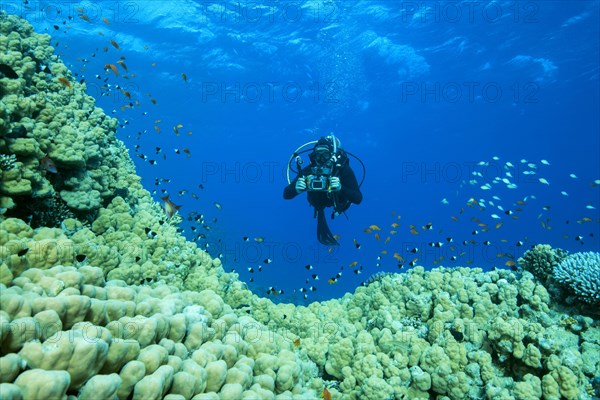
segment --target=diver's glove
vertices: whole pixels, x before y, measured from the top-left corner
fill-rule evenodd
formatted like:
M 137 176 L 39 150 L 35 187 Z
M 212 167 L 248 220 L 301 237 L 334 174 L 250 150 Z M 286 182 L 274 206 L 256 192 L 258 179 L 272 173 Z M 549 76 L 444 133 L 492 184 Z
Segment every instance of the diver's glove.
M 297 179 L 295 187 L 296 192 L 299 193 L 303 192 L 307 190 L 306 183 L 304 177 L 301 177 Z
M 330 190 L 335 191 L 337 191 L 341 190 L 341 183 L 339 177 L 331 177 L 329 180 L 329 184 Z

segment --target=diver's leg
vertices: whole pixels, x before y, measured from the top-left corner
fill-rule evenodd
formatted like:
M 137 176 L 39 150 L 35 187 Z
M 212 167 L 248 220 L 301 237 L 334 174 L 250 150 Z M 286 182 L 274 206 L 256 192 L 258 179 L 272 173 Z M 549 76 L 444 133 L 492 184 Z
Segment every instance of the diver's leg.
M 328 226 L 325 216 L 324 209 L 318 209 L 317 212 L 317 237 L 320 243 L 326 245 L 340 245 L 333 236 Z

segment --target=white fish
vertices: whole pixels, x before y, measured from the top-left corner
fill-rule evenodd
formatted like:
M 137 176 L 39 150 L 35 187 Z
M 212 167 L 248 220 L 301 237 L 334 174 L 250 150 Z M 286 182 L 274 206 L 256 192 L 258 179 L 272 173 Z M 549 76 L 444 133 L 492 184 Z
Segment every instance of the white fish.
M 482 166 L 486 166 L 487 164 L 486 162 L 482 161 L 481 161 L 476 165 Z
M 549 185 L 549 182 L 544 178 L 539 178 L 539 182 L 543 183 L 541 184 Z
M 449 204 L 448 200 L 445 198 L 444 197 L 441 201 L 442 204 L 447 205 Z
M 483 190 L 490 190 L 491 188 L 492 187 L 488 184 L 486 184 L 480 187 Z
M 543 159 L 540 161 L 540 162 L 545 165 L 550 165 L 550 164 L 547 160 Z
M 600 185 L 600 179 L 598 179 L 594 181 L 594 184 L 599 185 Z
M 510 167 L 514 167 L 514 165 L 512 163 L 508 162 L 506 162 L 506 166 Z
M 512 183 L 506 186 L 508 187 L 506 188 L 511 189 L 516 189 L 517 187 L 517 185 Z
M 561 191 L 561 194 L 565 196 L 568 196 L 568 193 L 565 191 Z
M 594 206 L 590 204 L 591 205 L 586 205 L 586 208 L 592 210 L 596 208 Z
M 491 158 L 495 161 L 498 161 L 499 159 L 499 157 L 497 156 L 495 156 Z
M 520 162 L 523 163 L 527 163 L 527 160 L 525 159 L 521 159 Z
M 503 178 L 502 181 L 504 183 L 508 185 L 509 183 L 510 185 L 510 181 L 506 178 Z
M 503 207 L 500 205 L 498 205 L 497 208 L 502 211 L 505 211 Z
M 507 171 L 505 174 L 507 176 L 512 178 L 513 177 L 511 173 Z
M 495 219 L 500 219 L 500 217 L 496 214 L 492 214 L 491 217 Z
M 579 178 L 573 173 L 572 173 L 568 176 L 574 179 L 575 179 Z
M 501 199 L 496 195 L 495 194 L 492 198 L 495 200 L 500 201 Z
M 533 169 L 537 168 L 536 164 L 532 163 L 528 163 L 528 165 L 527 163 L 528 167 Z

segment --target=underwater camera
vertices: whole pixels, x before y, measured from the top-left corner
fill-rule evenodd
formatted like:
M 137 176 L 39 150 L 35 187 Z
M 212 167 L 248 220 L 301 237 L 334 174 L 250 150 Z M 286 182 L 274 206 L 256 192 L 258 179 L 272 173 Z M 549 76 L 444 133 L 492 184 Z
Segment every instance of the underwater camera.
M 307 190 L 312 191 L 324 191 L 328 190 L 329 184 L 328 186 L 329 181 L 328 177 L 323 175 L 316 176 L 314 175 L 307 175 L 306 178 L 307 186 Z

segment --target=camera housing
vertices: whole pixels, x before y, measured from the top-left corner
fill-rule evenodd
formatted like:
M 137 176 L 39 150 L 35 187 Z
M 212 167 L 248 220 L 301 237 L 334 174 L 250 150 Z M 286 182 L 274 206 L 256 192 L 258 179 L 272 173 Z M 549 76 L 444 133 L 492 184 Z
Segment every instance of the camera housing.
M 317 175 L 308 175 L 306 178 L 307 186 L 307 190 L 312 191 L 327 191 L 329 187 L 329 177 L 322 175 L 315 176 Z

